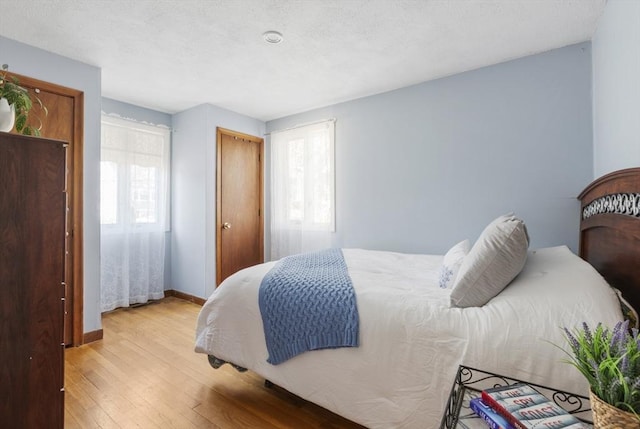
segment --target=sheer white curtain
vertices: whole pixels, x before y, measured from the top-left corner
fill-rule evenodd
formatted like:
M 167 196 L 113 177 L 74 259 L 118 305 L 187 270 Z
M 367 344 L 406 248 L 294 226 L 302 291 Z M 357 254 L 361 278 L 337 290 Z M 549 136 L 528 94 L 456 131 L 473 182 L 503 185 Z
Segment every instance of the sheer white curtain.
M 335 229 L 335 192 L 334 119 L 314 124 L 271 133 L 271 258 L 275 260 L 293 254 L 323 249 L 331 246 Z
M 106 311 L 164 297 L 165 236 L 169 222 L 168 211 L 170 132 L 168 128 L 139 123 L 102 114 L 101 160 L 101 208 L 101 310 Z

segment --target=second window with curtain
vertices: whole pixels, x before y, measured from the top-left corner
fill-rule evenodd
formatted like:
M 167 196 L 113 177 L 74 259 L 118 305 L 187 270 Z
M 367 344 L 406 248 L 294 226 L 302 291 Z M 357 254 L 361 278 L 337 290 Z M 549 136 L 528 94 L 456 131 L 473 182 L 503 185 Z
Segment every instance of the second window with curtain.
M 313 124 L 271 133 L 271 258 L 275 260 L 290 255 L 331 247 L 335 230 L 335 126 L 333 120 Z

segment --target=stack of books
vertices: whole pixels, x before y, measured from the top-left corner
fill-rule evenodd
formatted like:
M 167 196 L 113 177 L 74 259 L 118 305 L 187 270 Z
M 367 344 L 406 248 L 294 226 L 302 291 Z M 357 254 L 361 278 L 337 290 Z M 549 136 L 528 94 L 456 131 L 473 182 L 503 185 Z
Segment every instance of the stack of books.
M 585 429 L 590 427 L 547 398 L 532 387 L 523 383 L 483 390 L 481 397 L 475 398 L 470 401 L 470 408 L 487 423 L 490 428 L 495 429 Z

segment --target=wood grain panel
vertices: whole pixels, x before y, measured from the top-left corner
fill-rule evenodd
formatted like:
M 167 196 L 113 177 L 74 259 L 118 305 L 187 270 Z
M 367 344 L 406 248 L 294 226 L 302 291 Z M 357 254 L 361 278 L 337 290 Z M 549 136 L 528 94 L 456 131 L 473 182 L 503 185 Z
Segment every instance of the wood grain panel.
M 0 326 L 0 386 L 0 421 L 14 427 L 27 428 L 62 427 L 63 417 L 63 323 L 64 233 L 65 229 L 64 186 L 65 151 L 62 142 L 0 133 L 0 182 L 4 186 L 0 198 L 0 235 L 2 242 L 0 249 L 0 278 L 4 279 L 0 291 L 0 304 L 2 308 L 2 322 Z
M 241 269 L 264 262 L 263 247 L 263 198 L 262 193 L 263 183 L 262 178 L 263 140 L 252 136 L 218 128 L 217 136 L 217 283 Z M 229 229 L 222 228 L 225 223 L 230 225 Z
M 604 213 L 591 216 L 585 219 L 582 216 L 583 209 L 595 200 L 610 195 L 622 193 L 640 193 L 640 168 L 632 168 L 618 171 L 608 174 L 592 182 L 578 197 L 581 202 L 580 247 L 580 256 L 591 264 L 613 286 L 621 290 L 624 296 L 636 310 L 640 310 L 640 217 L 623 214 Z

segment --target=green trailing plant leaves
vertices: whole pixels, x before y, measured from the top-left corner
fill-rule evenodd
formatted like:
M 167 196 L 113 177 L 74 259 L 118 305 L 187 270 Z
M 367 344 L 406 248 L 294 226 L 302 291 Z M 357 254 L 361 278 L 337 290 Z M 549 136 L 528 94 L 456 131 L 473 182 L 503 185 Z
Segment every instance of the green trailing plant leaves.
M 33 106 L 34 100 L 40 107 L 45 116 L 49 112 L 40 99 L 35 94 L 32 96 L 27 89 L 21 86 L 18 79 L 14 76 L 6 76 L 7 65 L 3 65 L 3 69 L 0 73 L 0 98 L 6 98 L 9 105 L 13 105 L 16 117 L 15 120 L 15 127 L 16 131 L 22 134 L 39 136 L 42 125 L 42 121 L 34 115 L 40 124 L 36 127 L 31 125 L 27 125 L 29 114 Z

